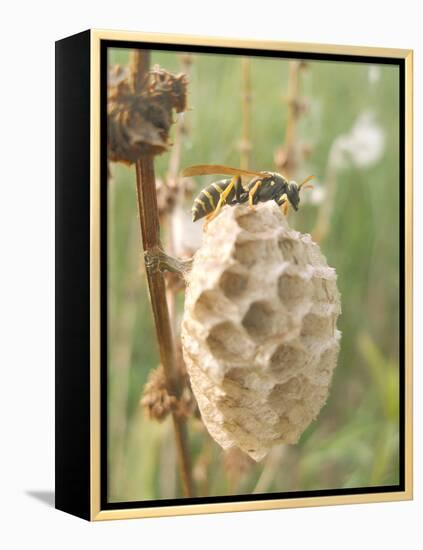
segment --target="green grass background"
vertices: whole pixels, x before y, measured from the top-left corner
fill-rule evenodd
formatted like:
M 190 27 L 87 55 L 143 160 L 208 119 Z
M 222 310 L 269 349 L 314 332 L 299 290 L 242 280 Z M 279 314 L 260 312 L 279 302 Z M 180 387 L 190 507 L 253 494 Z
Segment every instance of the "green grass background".
M 399 351 L 399 126 L 399 76 L 397 67 L 379 64 L 375 70 L 366 64 L 323 62 L 311 61 L 302 75 L 302 93 L 311 107 L 300 121 L 298 135 L 313 146 L 311 157 L 300 167 L 301 175 L 315 174 L 323 187 L 330 148 L 337 137 L 348 132 L 360 114 L 371 110 L 386 136 L 383 157 L 370 167 L 360 169 L 352 165 L 339 173 L 334 208 L 330 217 L 330 231 L 321 245 L 330 265 L 336 267 L 343 311 L 337 326 L 343 332 L 340 355 L 328 402 L 318 418 L 306 431 L 297 445 L 285 447 L 260 464 L 252 466 L 234 481 L 225 469 L 222 450 L 210 437 L 198 420 L 189 420 L 190 449 L 199 494 L 219 495 L 249 493 L 255 491 L 276 492 L 389 485 L 398 483 L 399 469 L 398 357 Z M 112 502 L 182 497 L 177 471 L 171 419 L 159 424 L 146 418 L 138 403 L 149 372 L 158 365 L 158 353 L 149 300 L 141 267 L 142 250 L 137 216 L 134 168 L 113 164 L 109 193 L 109 265 L 108 412 L 109 416 L 108 495 Z M 238 142 L 241 136 L 241 60 L 235 56 L 195 55 L 189 87 L 189 111 L 184 115 L 191 129 L 182 152 L 182 166 L 199 163 L 239 164 Z M 282 99 L 287 90 L 288 60 L 253 58 L 251 65 L 252 87 L 252 169 L 273 169 L 273 152 L 283 142 L 288 108 Z M 305 203 L 297 214 L 290 215 L 290 224 L 300 231 L 309 232 L 313 229 L 319 206 Z M 176 54 L 169 52 L 152 52 L 152 62 L 179 73 L 180 67 Z M 114 49 L 109 52 L 109 64 L 127 64 L 129 51 Z M 156 160 L 157 176 L 165 176 L 169 157 L 168 152 Z M 379 78 L 372 83 L 368 71 L 377 71 Z M 207 183 L 207 178 L 197 178 L 200 187 Z

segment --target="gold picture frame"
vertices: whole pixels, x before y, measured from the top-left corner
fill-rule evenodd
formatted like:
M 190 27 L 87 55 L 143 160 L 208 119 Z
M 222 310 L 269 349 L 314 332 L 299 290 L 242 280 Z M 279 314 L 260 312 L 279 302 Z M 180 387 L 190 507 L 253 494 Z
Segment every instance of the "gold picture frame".
M 70 364 L 60 350 L 75 345 L 76 340 L 67 343 L 66 330 L 59 327 L 59 355 L 56 361 L 58 416 L 56 431 L 57 458 L 56 483 L 56 507 L 92 521 L 117 519 L 258 510 L 406 500 L 412 499 L 413 475 L 412 466 L 412 230 L 413 54 L 412 50 L 350 46 L 231 39 L 104 30 L 90 30 L 57 43 L 57 68 L 68 62 L 68 71 L 58 69 L 56 78 L 63 80 L 63 89 L 73 79 L 84 79 L 84 94 L 89 87 L 84 114 L 79 111 L 78 101 L 73 103 L 68 114 L 61 115 L 57 132 L 57 157 L 59 166 L 56 180 L 59 191 L 66 183 L 63 167 L 71 161 L 65 146 L 69 144 L 67 133 L 71 132 L 72 118 L 82 119 L 89 108 L 89 120 L 78 122 L 89 144 L 89 150 L 81 154 L 81 169 L 85 179 L 84 186 L 89 180 L 89 197 L 85 196 L 84 233 L 80 238 L 86 241 L 89 265 L 84 267 L 85 280 L 89 272 L 89 311 L 73 313 L 89 316 L 89 330 L 84 333 L 84 360 L 70 373 Z M 101 419 L 102 411 L 101 330 L 102 291 L 101 286 L 101 221 L 102 211 L 101 194 L 102 102 L 101 77 L 104 66 L 102 47 L 112 47 L 114 43 L 124 43 L 133 48 L 160 45 L 179 47 L 238 50 L 277 51 L 288 56 L 300 53 L 304 55 L 337 56 L 341 60 L 349 58 L 388 58 L 397 61 L 403 72 L 402 88 L 403 100 L 403 167 L 402 180 L 404 184 L 403 219 L 404 259 L 404 302 L 402 311 L 404 327 L 403 358 L 403 454 L 402 458 L 403 478 L 398 490 L 383 492 L 353 492 L 346 494 L 338 491 L 322 496 L 291 496 L 287 498 L 270 498 L 240 500 L 235 497 L 219 502 L 157 503 L 153 506 L 127 506 L 123 503 L 104 507 L 101 500 L 102 430 Z M 70 382 L 77 391 L 84 391 L 81 416 L 75 419 L 75 402 L 66 398 Z M 72 197 L 59 194 L 59 212 L 58 216 L 59 246 L 67 246 L 60 238 L 70 223 L 64 214 L 60 218 L 61 201 L 70 201 Z M 63 90 L 59 81 L 57 110 L 61 111 L 68 108 L 72 101 Z M 71 283 L 66 281 L 58 285 L 58 293 L 70 291 Z M 67 312 L 61 296 L 57 315 L 62 319 Z M 59 256 L 58 270 L 60 275 L 69 268 Z M 72 451 L 78 440 L 82 450 L 75 461 Z M 83 58 L 83 76 L 74 76 Z M 90 420 L 82 435 L 81 423 L 85 419 Z

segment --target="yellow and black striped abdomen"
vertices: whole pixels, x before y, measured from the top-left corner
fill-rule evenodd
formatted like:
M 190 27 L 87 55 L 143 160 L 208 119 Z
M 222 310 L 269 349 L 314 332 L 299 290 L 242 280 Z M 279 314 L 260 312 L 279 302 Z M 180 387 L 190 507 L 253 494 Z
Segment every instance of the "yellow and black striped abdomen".
M 192 220 L 194 222 L 211 213 L 215 210 L 218 204 L 221 194 L 227 187 L 232 180 L 229 178 L 215 182 L 214 182 L 200 192 L 198 196 L 194 200 L 192 211 Z M 235 191 L 232 189 L 225 201 L 230 204 L 235 195 Z

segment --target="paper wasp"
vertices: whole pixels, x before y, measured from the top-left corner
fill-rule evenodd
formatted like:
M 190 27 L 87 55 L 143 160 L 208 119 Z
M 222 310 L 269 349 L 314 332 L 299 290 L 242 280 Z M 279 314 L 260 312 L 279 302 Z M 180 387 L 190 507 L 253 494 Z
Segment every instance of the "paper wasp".
M 282 208 L 287 215 L 289 203 L 297 212 L 300 199 L 300 189 L 313 186 L 307 183 L 315 176 L 309 176 L 299 185 L 294 181 L 289 182 L 280 174 L 274 172 L 245 170 L 222 165 L 195 165 L 186 168 L 182 173 L 183 176 L 189 176 L 217 174 L 231 175 L 232 177 L 214 182 L 200 192 L 194 201 L 192 209 L 192 218 L 193 222 L 206 216 L 206 222 L 211 221 L 219 212 L 222 206 L 226 204 L 230 205 L 241 204 L 248 202 L 251 207 L 257 203 L 273 200 Z M 252 177 L 246 188 L 242 185 L 241 176 L 248 176 Z

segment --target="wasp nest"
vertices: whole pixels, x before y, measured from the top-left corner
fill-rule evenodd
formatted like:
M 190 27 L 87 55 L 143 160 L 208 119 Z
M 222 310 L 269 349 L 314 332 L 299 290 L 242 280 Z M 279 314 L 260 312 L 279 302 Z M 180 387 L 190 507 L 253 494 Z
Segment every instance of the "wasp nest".
M 196 253 L 187 286 L 182 332 L 183 351 L 192 386 L 204 422 L 213 438 L 225 449 L 237 447 L 258 461 L 262 459 L 273 445 L 281 443 L 296 443 L 306 428 L 317 416 L 326 401 L 339 350 L 340 333 L 336 328 L 336 322 L 341 310 L 335 270 L 329 267 L 319 248 L 310 237 L 290 229 L 285 218 L 274 203 L 265 203 L 253 210 L 245 206 L 225 207 L 219 216 L 209 224 L 202 246 Z

